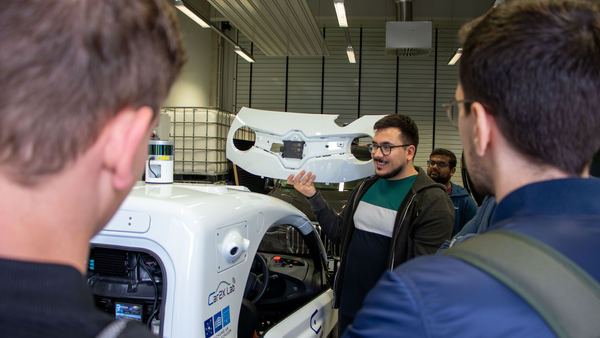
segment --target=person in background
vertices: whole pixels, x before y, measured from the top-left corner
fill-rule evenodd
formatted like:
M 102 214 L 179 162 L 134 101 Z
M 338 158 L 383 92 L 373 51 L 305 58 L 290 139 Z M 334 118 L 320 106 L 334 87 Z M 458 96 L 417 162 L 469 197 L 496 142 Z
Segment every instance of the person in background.
M 373 142 L 369 147 L 375 167 L 376 176 L 365 180 L 353 190 L 342 213 L 338 215 L 324 200 L 314 185 L 315 175 L 302 171 L 295 176 L 291 175 L 287 180 L 287 184 L 293 184 L 297 190 L 306 196 L 321 227 L 332 242 L 341 244 L 341 261 L 334 286 L 335 298 L 334 306 L 339 309 L 338 331 L 340 335 L 353 320 L 367 293 L 375 284 L 384 271 L 389 270 L 410 259 L 420 255 L 432 254 L 450 237 L 454 221 L 454 207 L 443 186 L 430 179 L 422 169 L 413 165 L 419 139 L 417 125 L 409 116 L 393 114 L 380 119 L 374 126 L 375 131 Z
M 109 221 L 142 173 L 150 136 L 158 121 L 161 106 L 185 61 L 180 36 L 172 6 L 163 0 L 97 0 L 91 1 L 24 0 L 0 2 L 0 132 L 0 193 L 4 198 L 1 204 L 0 237 L 0 336 L 13 338 L 94 337 L 111 332 L 113 337 L 156 337 L 137 322 L 119 321 L 96 309 L 85 277 L 90 241 Z
M 479 193 L 495 196 L 497 203 L 488 232 L 476 236 L 477 240 L 490 238 L 495 230 L 514 233 L 552 248 L 581 268 L 593 282 L 600 281 L 600 246 L 600 180 L 588 178 L 593 155 L 600 147 L 600 8 L 594 2 L 570 0 L 520 0 L 501 3 L 485 15 L 462 28 L 460 34 L 463 50 L 459 68 L 459 80 L 454 99 L 447 107 L 457 106 L 459 131 L 470 176 Z M 464 261 L 444 254 L 465 246 L 476 239 L 471 237 L 440 255 L 418 257 L 384 274 L 366 298 L 352 325 L 346 331 L 344 337 L 556 337 L 556 332 L 525 299 L 490 274 Z M 585 316 L 588 310 L 576 308 L 580 301 L 573 297 L 573 303 L 567 305 Z M 519 263 L 537 264 L 528 256 L 523 256 Z M 512 265 L 514 260 L 496 256 L 505 265 Z M 599 332 L 587 332 L 593 337 Z M 537 284 L 540 289 L 549 286 Z
M 452 234 L 453 237 L 462 229 L 464 225 L 474 217 L 477 212 L 477 205 L 466 189 L 451 182 L 451 179 L 456 170 L 457 159 L 454 153 L 449 150 L 441 148 L 436 148 L 430 155 L 430 160 L 428 161 L 427 174 L 436 182 L 444 185 L 455 207 L 455 222 Z

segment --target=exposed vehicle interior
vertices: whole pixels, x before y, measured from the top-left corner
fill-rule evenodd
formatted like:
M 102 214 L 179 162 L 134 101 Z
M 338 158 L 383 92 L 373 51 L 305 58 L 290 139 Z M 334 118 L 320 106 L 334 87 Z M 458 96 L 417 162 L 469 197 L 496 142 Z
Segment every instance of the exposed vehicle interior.
M 254 259 L 244 292 L 244 298 L 238 326 L 238 337 L 243 338 L 264 335 L 270 328 L 329 288 L 329 276 L 319 236 L 314 231 L 305 236 L 295 228 L 288 225 L 279 225 L 273 227 L 265 234 Z M 166 289 L 168 278 L 164 273 L 164 267 L 161 261 L 155 254 L 135 249 L 114 248 L 94 245 L 90 249 L 87 277 L 94 296 L 97 307 L 115 317 L 139 321 L 155 334 L 162 336 L 161 325 L 164 310 L 162 289 Z
M 124 250 L 120 248 L 115 248 L 91 246 L 88 264 L 87 281 L 94 295 L 96 306 L 100 309 L 112 315 L 117 319 L 123 318 L 144 323 L 146 327 L 156 334 L 160 334 L 160 324 L 162 311 L 162 290 L 165 282 L 163 274 L 164 268 L 161 261 L 154 255 L 148 252 Z
M 316 297 L 322 292 L 329 289 L 329 275 L 323 257 L 318 235 L 314 231 L 305 236 L 290 225 L 278 225 L 268 230 L 259 247 L 253 263 L 244 294 L 244 299 L 238 332 L 239 338 L 252 337 L 255 330 L 260 337 L 280 321 Z

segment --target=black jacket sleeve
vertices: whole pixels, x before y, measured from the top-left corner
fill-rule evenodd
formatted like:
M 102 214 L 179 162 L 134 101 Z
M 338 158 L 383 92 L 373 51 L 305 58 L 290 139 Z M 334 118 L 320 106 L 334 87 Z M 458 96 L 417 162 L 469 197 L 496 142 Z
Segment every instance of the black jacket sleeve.
M 454 226 L 454 205 L 444 190 L 433 187 L 423 191 L 416 206 L 412 226 L 412 231 L 413 251 L 411 256 L 415 257 L 420 255 L 435 254 L 438 249 L 445 241 L 451 237 L 452 230 Z
M 329 239 L 335 244 L 340 244 L 340 232 L 343 219 L 323 198 L 318 190 L 315 195 L 307 199 L 316 217 L 319 224 Z

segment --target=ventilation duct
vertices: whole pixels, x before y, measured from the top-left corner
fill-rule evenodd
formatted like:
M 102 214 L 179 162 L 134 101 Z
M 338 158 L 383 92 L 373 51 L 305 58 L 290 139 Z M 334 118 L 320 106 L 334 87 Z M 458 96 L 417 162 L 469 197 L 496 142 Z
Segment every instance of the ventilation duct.
M 395 0 L 397 9 L 396 22 L 386 22 L 386 56 L 414 57 L 419 56 L 428 56 L 431 52 L 432 22 L 428 21 L 412 21 L 412 0 Z

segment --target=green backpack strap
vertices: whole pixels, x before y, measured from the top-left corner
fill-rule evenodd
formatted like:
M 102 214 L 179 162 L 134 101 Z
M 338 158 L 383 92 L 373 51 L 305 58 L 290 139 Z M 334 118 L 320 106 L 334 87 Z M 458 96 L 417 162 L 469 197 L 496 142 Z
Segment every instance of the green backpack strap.
M 529 236 L 504 230 L 496 230 L 469 239 L 443 252 L 442 254 L 457 258 L 484 271 L 499 280 L 525 300 L 545 321 L 558 337 L 600 337 L 600 284 L 586 272 L 565 256 L 551 247 Z

